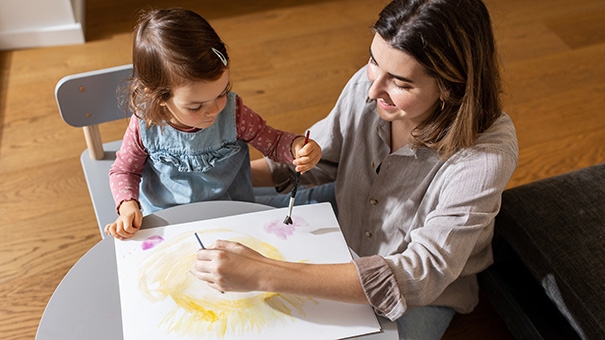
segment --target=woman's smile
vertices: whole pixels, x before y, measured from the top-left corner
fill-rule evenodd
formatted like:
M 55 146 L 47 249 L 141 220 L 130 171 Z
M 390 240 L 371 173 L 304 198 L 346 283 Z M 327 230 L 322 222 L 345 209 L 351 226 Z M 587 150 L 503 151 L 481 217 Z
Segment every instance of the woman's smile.
M 393 104 L 388 102 L 381 98 L 380 98 L 376 100 L 378 101 L 377 102 L 380 107 L 381 108 L 386 111 L 398 110 L 398 108 Z

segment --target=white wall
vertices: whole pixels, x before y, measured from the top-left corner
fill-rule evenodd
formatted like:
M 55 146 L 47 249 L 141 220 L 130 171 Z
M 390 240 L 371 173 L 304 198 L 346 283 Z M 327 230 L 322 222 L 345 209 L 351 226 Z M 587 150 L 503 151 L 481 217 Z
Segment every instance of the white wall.
M 0 50 L 4 50 L 46 46 L 63 45 L 84 43 L 84 0 L 0 0 Z

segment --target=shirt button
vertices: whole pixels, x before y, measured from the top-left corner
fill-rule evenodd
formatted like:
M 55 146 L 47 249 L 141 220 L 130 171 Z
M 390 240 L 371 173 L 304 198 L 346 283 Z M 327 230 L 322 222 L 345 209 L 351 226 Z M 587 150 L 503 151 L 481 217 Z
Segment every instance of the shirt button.
M 371 198 L 369 201 L 371 205 L 376 206 L 378 204 L 378 200 L 374 198 Z
M 373 234 L 369 231 L 367 231 L 366 230 L 365 235 L 367 238 L 372 238 Z

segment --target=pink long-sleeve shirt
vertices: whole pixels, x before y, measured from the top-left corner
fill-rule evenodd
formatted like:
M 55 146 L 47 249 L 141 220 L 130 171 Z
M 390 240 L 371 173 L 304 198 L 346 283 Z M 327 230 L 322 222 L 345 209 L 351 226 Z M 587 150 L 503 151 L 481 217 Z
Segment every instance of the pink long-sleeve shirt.
M 133 115 L 124 136 L 122 146 L 116 154 L 116 159 L 109 172 L 110 186 L 117 210 L 122 202 L 134 199 L 138 201 L 139 197 L 139 185 L 141 181 L 143 171 L 148 155 L 145 147 L 142 142 L 140 131 L 139 118 Z M 243 104 L 241 97 L 236 98 L 236 118 L 237 138 L 253 146 L 267 157 L 280 163 L 291 164 L 294 159 L 291 150 L 292 142 L 299 135 L 275 129 L 266 124 L 265 119 Z M 179 129 L 171 125 L 169 126 L 181 131 L 194 133 L 200 130 L 196 128 L 188 129 Z

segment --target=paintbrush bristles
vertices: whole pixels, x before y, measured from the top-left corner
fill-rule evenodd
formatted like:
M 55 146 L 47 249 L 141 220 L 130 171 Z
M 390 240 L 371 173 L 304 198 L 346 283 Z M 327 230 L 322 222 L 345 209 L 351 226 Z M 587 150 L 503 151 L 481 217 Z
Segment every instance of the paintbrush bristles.
M 298 185 L 300 174 L 300 172 L 297 172 L 295 178 L 295 179 L 291 193 L 290 203 L 289 204 L 289 212 L 285 219 L 283 223 L 287 225 L 291 224 L 293 223 L 291 217 L 293 207 Z
M 293 206 L 294 204 L 294 197 L 293 195 L 290 199 L 289 208 L 288 214 L 283 222 L 284 224 L 288 225 L 293 223 L 291 218 Z

